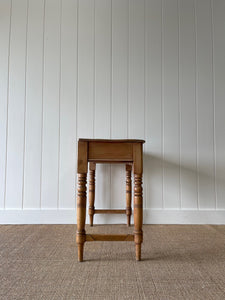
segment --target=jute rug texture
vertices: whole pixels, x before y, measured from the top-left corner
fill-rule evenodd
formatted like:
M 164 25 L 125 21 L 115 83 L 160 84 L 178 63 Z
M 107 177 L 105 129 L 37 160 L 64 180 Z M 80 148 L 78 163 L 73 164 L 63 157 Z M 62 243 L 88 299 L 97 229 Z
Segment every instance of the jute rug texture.
M 225 300 L 225 225 L 218 226 L 206 225 L 143 225 L 144 239 L 142 250 L 142 262 L 135 262 L 135 251 L 133 242 L 89 242 L 85 243 L 84 262 L 77 263 L 77 249 L 75 241 L 76 225 L 0 225 L 0 300 L 22 299 L 88 299 L 92 300 L 109 299 L 153 299 L 168 300 L 191 299 L 196 300 L 200 299 Z M 87 225 L 85 230 L 89 233 L 132 233 L 133 227 L 128 228 L 124 225 L 97 225 L 92 228 Z

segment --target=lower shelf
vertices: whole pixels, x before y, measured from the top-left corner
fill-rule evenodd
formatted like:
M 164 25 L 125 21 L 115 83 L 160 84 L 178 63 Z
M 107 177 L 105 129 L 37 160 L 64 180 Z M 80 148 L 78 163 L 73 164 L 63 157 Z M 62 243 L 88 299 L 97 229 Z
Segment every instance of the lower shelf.
M 126 214 L 126 210 L 120 209 L 95 209 L 94 212 L 94 214 Z
M 123 235 L 116 235 L 92 234 L 86 234 L 86 241 L 134 241 L 134 236 L 133 234 Z

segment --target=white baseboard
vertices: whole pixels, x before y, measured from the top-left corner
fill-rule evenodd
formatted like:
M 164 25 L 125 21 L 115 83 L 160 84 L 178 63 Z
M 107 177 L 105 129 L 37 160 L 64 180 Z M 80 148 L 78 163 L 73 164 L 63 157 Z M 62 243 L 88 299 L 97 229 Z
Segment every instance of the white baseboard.
M 178 210 L 144 209 L 144 224 L 225 224 L 225 210 Z M 76 209 L 36 209 L 16 210 L 8 209 L 6 210 L 0 210 L 0 224 L 76 224 Z M 95 215 L 94 220 L 95 224 L 126 224 L 126 215 Z M 88 224 L 88 218 L 87 221 Z
M 225 224 L 225 210 L 169 210 L 156 210 L 148 209 L 144 210 L 144 222 L 147 224 L 209 224 L 220 225 Z
M 76 211 L 73 209 L 27 209 L 21 210 L 8 209 L 4 210 L 0 210 L 0 224 L 71 224 L 75 223 L 76 217 Z

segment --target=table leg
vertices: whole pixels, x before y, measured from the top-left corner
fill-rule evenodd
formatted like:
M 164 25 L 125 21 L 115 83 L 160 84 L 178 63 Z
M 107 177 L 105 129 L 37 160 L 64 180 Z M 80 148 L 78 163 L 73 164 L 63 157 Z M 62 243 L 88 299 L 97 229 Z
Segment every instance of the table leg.
M 84 244 L 86 240 L 85 226 L 86 208 L 86 180 L 87 174 L 85 173 L 79 173 L 78 176 L 78 181 L 77 200 L 77 227 L 76 240 L 78 247 L 78 261 L 81 262 L 83 261 L 83 256 Z
M 142 224 L 143 222 L 143 208 L 142 189 L 142 174 L 134 174 L 134 239 L 136 247 L 136 260 L 141 260 L 141 244 L 143 240 Z
M 93 226 L 93 219 L 95 207 L 94 208 L 95 196 L 95 176 L 96 164 L 91 162 L 89 164 L 89 210 L 90 226 Z
M 132 166 L 128 164 L 126 166 L 126 208 L 127 222 L 127 226 L 130 226 L 130 220 L 132 211 L 131 207 L 132 189 L 131 174 Z

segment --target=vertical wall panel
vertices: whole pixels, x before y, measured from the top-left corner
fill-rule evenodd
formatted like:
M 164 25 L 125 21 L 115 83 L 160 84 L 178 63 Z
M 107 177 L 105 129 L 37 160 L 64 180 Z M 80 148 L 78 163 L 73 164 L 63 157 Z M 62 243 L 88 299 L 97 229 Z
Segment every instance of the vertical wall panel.
M 144 13 L 145 9 L 144 0 L 137 1 L 131 0 L 129 10 L 129 39 L 130 37 L 129 44 L 129 105 L 129 129 L 128 127 L 129 138 L 144 138 L 144 100 L 144 54 L 145 56 L 144 47 L 145 30 Z
M 94 138 L 110 138 L 111 100 L 111 0 L 95 0 L 95 46 L 94 50 L 95 56 L 95 66 L 94 109 Z M 98 164 L 96 174 L 96 207 L 105 208 L 110 207 L 110 166 Z
M 147 207 L 152 208 L 162 208 L 162 49 L 161 51 L 162 43 L 162 2 L 157 0 L 146 1 L 145 15 L 146 39 L 145 55 L 146 59 L 145 63 L 146 69 L 146 83 L 145 87 L 146 93 L 146 109 L 145 113 L 146 125 L 146 133 L 145 137 L 146 139 L 144 160 L 145 178 L 144 184 L 146 203 Z
M 128 138 L 144 138 L 145 134 L 145 67 L 145 1 L 143 0 L 137 1 L 133 0 L 129 2 L 129 73 L 128 108 Z
M 128 47 L 129 39 L 129 0 L 116 0 L 112 2 L 112 112 L 111 110 L 112 118 L 111 138 L 127 138 L 128 122 L 128 73 L 129 69 L 128 65 L 129 51 Z M 118 165 L 111 165 L 111 200 L 113 208 L 125 208 L 126 204 L 125 195 L 125 170 L 124 166 Z
M 129 51 L 128 47 L 129 39 L 129 27 L 129 0 L 113 0 L 112 3 L 112 112 L 112 126 L 111 130 L 112 134 L 112 138 L 127 138 L 127 129 L 128 101 L 128 57 Z
M 95 0 L 95 50 L 94 48 L 95 56 L 95 95 L 94 93 L 95 101 L 94 108 L 95 112 L 94 119 L 95 117 L 94 128 L 94 136 L 97 138 L 110 138 L 110 123 L 111 89 L 111 0 Z
M 195 13 L 194 0 L 189 1 L 183 0 L 179 0 L 180 25 L 179 36 L 179 41 L 180 57 L 179 66 L 180 84 L 179 88 L 180 100 L 180 152 L 180 157 L 181 201 L 181 207 L 185 209 L 192 209 L 197 208 L 197 172 L 196 168 L 197 158 L 197 130 L 196 107 L 196 92 L 195 79 L 196 81 L 195 62 Z
M 126 171 L 124 163 L 123 165 L 119 164 L 117 165 L 112 165 L 111 168 L 111 207 L 115 209 L 116 208 L 125 209 L 126 207 Z M 124 222 L 126 222 L 126 218 L 124 215 Z
M 214 80 L 215 84 L 214 88 L 215 104 L 215 135 L 216 155 L 215 157 L 216 169 L 217 205 L 217 209 L 224 209 L 225 207 L 225 145 L 225 86 L 224 82 L 225 74 L 225 33 L 225 1 L 221 0 L 213 0 L 213 8 L 214 46 L 213 56 L 215 68 L 214 70 L 215 74 Z
M 5 204 L 6 208 L 22 208 L 23 186 L 23 170 L 24 148 L 24 136 L 25 90 L 25 80 L 26 58 L 26 34 L 27 12 L 27 0 L 22 1 L 13 1 L 12 5 L 11 36 L 9 56 L 10 56 L 9 73 L 9 87 L 8 110 L 8 134 L 7 153 L 6 186 Z
M 94 73 L 95 69 L 94 60 L 94 47 L 95 11 L 95 1 L 90 0 L 78 1 L 79 10 L 78 23 L 78 88 L 77 111 L 77 138 L 93 138 L 94 134 Z M 88 215 L 88 208 L 86 212 Z
M 94 107 L 93 102 L 94 104 L 94 1 L 90 0 L 80 0 L 79 3 L 79 12 L 78 37 L 78 100 L 77 98 L 78 104 L 77 110 L 78 126 L 77 131 L 78 137 L 89 138 L 93 137 L 94 129 L 94 115 L 93 111 Z
M 214 169 L 214 116 L 213 97 L 212 48 L 212 26 L 211 5 L 210 0 L 196 0 L 196 10 L 197 28 L 196 32 L 197 36 L 197 107 L 198 116 L 197 114 L 198 122 L 198 168 L 199 174 L 198 178 L 199 188 L 199 208 L 215 208 L 215 202 Z
M 11 11 L 11 1 L 5 0 L 0 2 L 0 52 L 0 110 L 0 166 L 0 208 L 4 208 L 5 184 L 5 172 L 7 144 L 7 117 L 8 111 L 7 113 L 8 103 L 8 77 L 9 53 L 10 31 L 11 21 L 10 17 Z
M 78 6 L 79 4 L 78 29 L 78 83 L 77 116 L 77 138 L 93 138 L 94 134 L 94 78 L 95 67 L 94 62 L 95 59 L 94 54 L 94 44 L 95 22 L 95 1 L 89 0 L 80 0 Z M 88 208 L 86 212 L 88 215 Z
M 41 162 L 41 153 L 42 149 L 41 145 L 42 141 L 42 102 L 43 58 L 43 35 L 44 1 L 29 0 L 28 19 L 27 44 L 27 58 L 26 81 L 26 95 L 25 136 L 25 150 L 24 173 L 24 199 L 23 204 L 24 208 L 33 208 L 40 207 L 40 197 L 41 193 L 40 189 L 41 183 L 41 170 L 40 166 Z
M 164 171 L 163 181 L 164 185 L 163 187 L 164 203 L 165 208 L 179 208 L 180 206 L 179 190 L 180 186 L 179 181 L 179 106 L 178 75 L 178 6 L 177 0 L 164 0 L 163 7 L 163 140 L 164 138 L 163 145 L 164 159 L 163 163 Z
M 56 208 L 58 205 L 58 182 L 59 144 L 59 106 L 60 108 L 59 97 L 60 71 L 60 0 L 46 0 L 45 13 L 45 24 L 44 47 L 44 75 L 43 98 L 43 124 L 42 167 L 42 191 L 41 208 Z
M 76 153 L 77 144 L 76 143 L 76 95 L 77 86 L 76 88 L 77 78 L 77 1 L 71 0 L 65 0 L 62 2 L 61 45 L 61 75 L 60 98 L 60 147 L 59 152 L 60 156 L 59 171 L 59 208 L 75 208 L 75 203 L 74 197 L 75 193 Z

